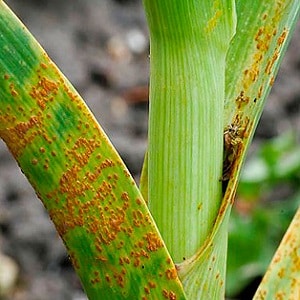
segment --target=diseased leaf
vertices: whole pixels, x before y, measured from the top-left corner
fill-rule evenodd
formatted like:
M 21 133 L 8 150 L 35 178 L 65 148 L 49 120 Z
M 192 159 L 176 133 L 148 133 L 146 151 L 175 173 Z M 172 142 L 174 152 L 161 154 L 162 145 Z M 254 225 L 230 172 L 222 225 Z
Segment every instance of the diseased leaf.
M 1 0 L 0 5 L 0 134 L 44 204 L 66 246 L 75 269 L 80 278 L 89 299 L 185 299 L 183 291 L 175 268 L 143 199 L 125 166 L 103 131 L 78 94 L 8 7 Z
M 300 224 L 300 210 L 299 208 L 279 247 L 253 299 L 256 300 L 289 299 L 300 299 Z

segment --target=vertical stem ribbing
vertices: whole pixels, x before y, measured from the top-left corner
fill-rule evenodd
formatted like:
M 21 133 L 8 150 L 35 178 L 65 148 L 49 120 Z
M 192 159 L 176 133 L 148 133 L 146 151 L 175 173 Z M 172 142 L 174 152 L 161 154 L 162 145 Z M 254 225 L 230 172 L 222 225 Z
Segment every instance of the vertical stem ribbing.
M 177 263 L 193 255 L 201 245 L 211 230 L 218 211 L 221 199 L 221 184 L 223 148 L 223 121 L 225 62 L 226 51 L 232 33 L 231 28 L 224 23 L 232 12 L 225 11 L 224 3 L 228 2 L 227 6 L 232 8 L 228 1 L 215 2 L 190 0 L 182 1 L 174 1 L 144 0 L 150 31 L 151 43 L 150 112 L 149 135 L 149 206 L 172 256 Z M 218 34 L 221 27 L 222 35 Z

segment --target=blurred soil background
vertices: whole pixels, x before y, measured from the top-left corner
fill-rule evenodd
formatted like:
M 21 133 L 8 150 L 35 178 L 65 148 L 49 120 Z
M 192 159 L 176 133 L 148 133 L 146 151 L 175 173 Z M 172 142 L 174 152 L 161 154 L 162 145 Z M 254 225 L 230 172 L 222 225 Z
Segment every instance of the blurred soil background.
M 85 100 L 119 152 L 137 181 L 139 176 L 147 143 L 148 96 L 149 50 L 148 33 L 141 1 L 135 0 L 58 0 L 6 0 L 8 4 L 21 19 L 76 88 Z M 0 300 L 86 300 L 79 281 L 75 275 L 63 245 L 39 200 L 2 141 L 0 147 Z M 254 155 L 261 144 L 278 136 L 285 132 L 299 132 L 295 135 L 297 146 L 300 129 L 300 28 L 299 23 L 286 55 L 255 136 L 255 140 L 249 154 Z M 275 193 L 267 195 L 275 201 L 294 193 L 294 189 L 279 186 Z M 248 299 L 246 294 L 234 298 Z

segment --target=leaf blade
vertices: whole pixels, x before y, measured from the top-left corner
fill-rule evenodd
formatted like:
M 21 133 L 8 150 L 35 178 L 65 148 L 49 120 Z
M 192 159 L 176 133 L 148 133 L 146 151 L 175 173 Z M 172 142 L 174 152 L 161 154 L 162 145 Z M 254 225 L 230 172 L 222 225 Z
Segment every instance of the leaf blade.
M 127 299 L 148 297 L 154 299 L 166 296 L 186 299 L 175 268 L 143 199 L 127 169 L 105 134 L 83 101 L 71 85 L 2 0 L 0 6 L 0 93 L 1 97 L 0 120 L 0 135 L 4 140 L 43 202 L 66 246 L 74 266 L 90 299 L 111 299 L 115 297 Z

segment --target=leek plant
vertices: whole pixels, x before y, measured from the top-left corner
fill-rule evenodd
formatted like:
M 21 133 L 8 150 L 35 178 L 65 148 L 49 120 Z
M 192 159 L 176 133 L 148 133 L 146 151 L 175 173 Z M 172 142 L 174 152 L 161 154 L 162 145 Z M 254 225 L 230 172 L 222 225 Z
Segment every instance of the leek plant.
M 67 248 L 75 270 L 80 278 L 89 299 L 224 299 L 228 222 L 242 163 L 286 47 L 298 17 L 300 4 L 298 0 L 259 1 L 225 0 L 211 1 L 183 0 L 143 0 L 150 32 L 150 94 L 149 147 L 144 166 L 139 190 L 115 149 L 79 95 L 5 3 L 0 0 L 0 134 L 45 206 Z M 300 236 L 293 226 L 300 226 L 295 220 L 283 242 L 284 252 L 277 255 L 255 299 L 274 299 L 279 295 L 289 296 L 299 292 L 297 284 L 300 278 L 294 251 L 300 244 Z

